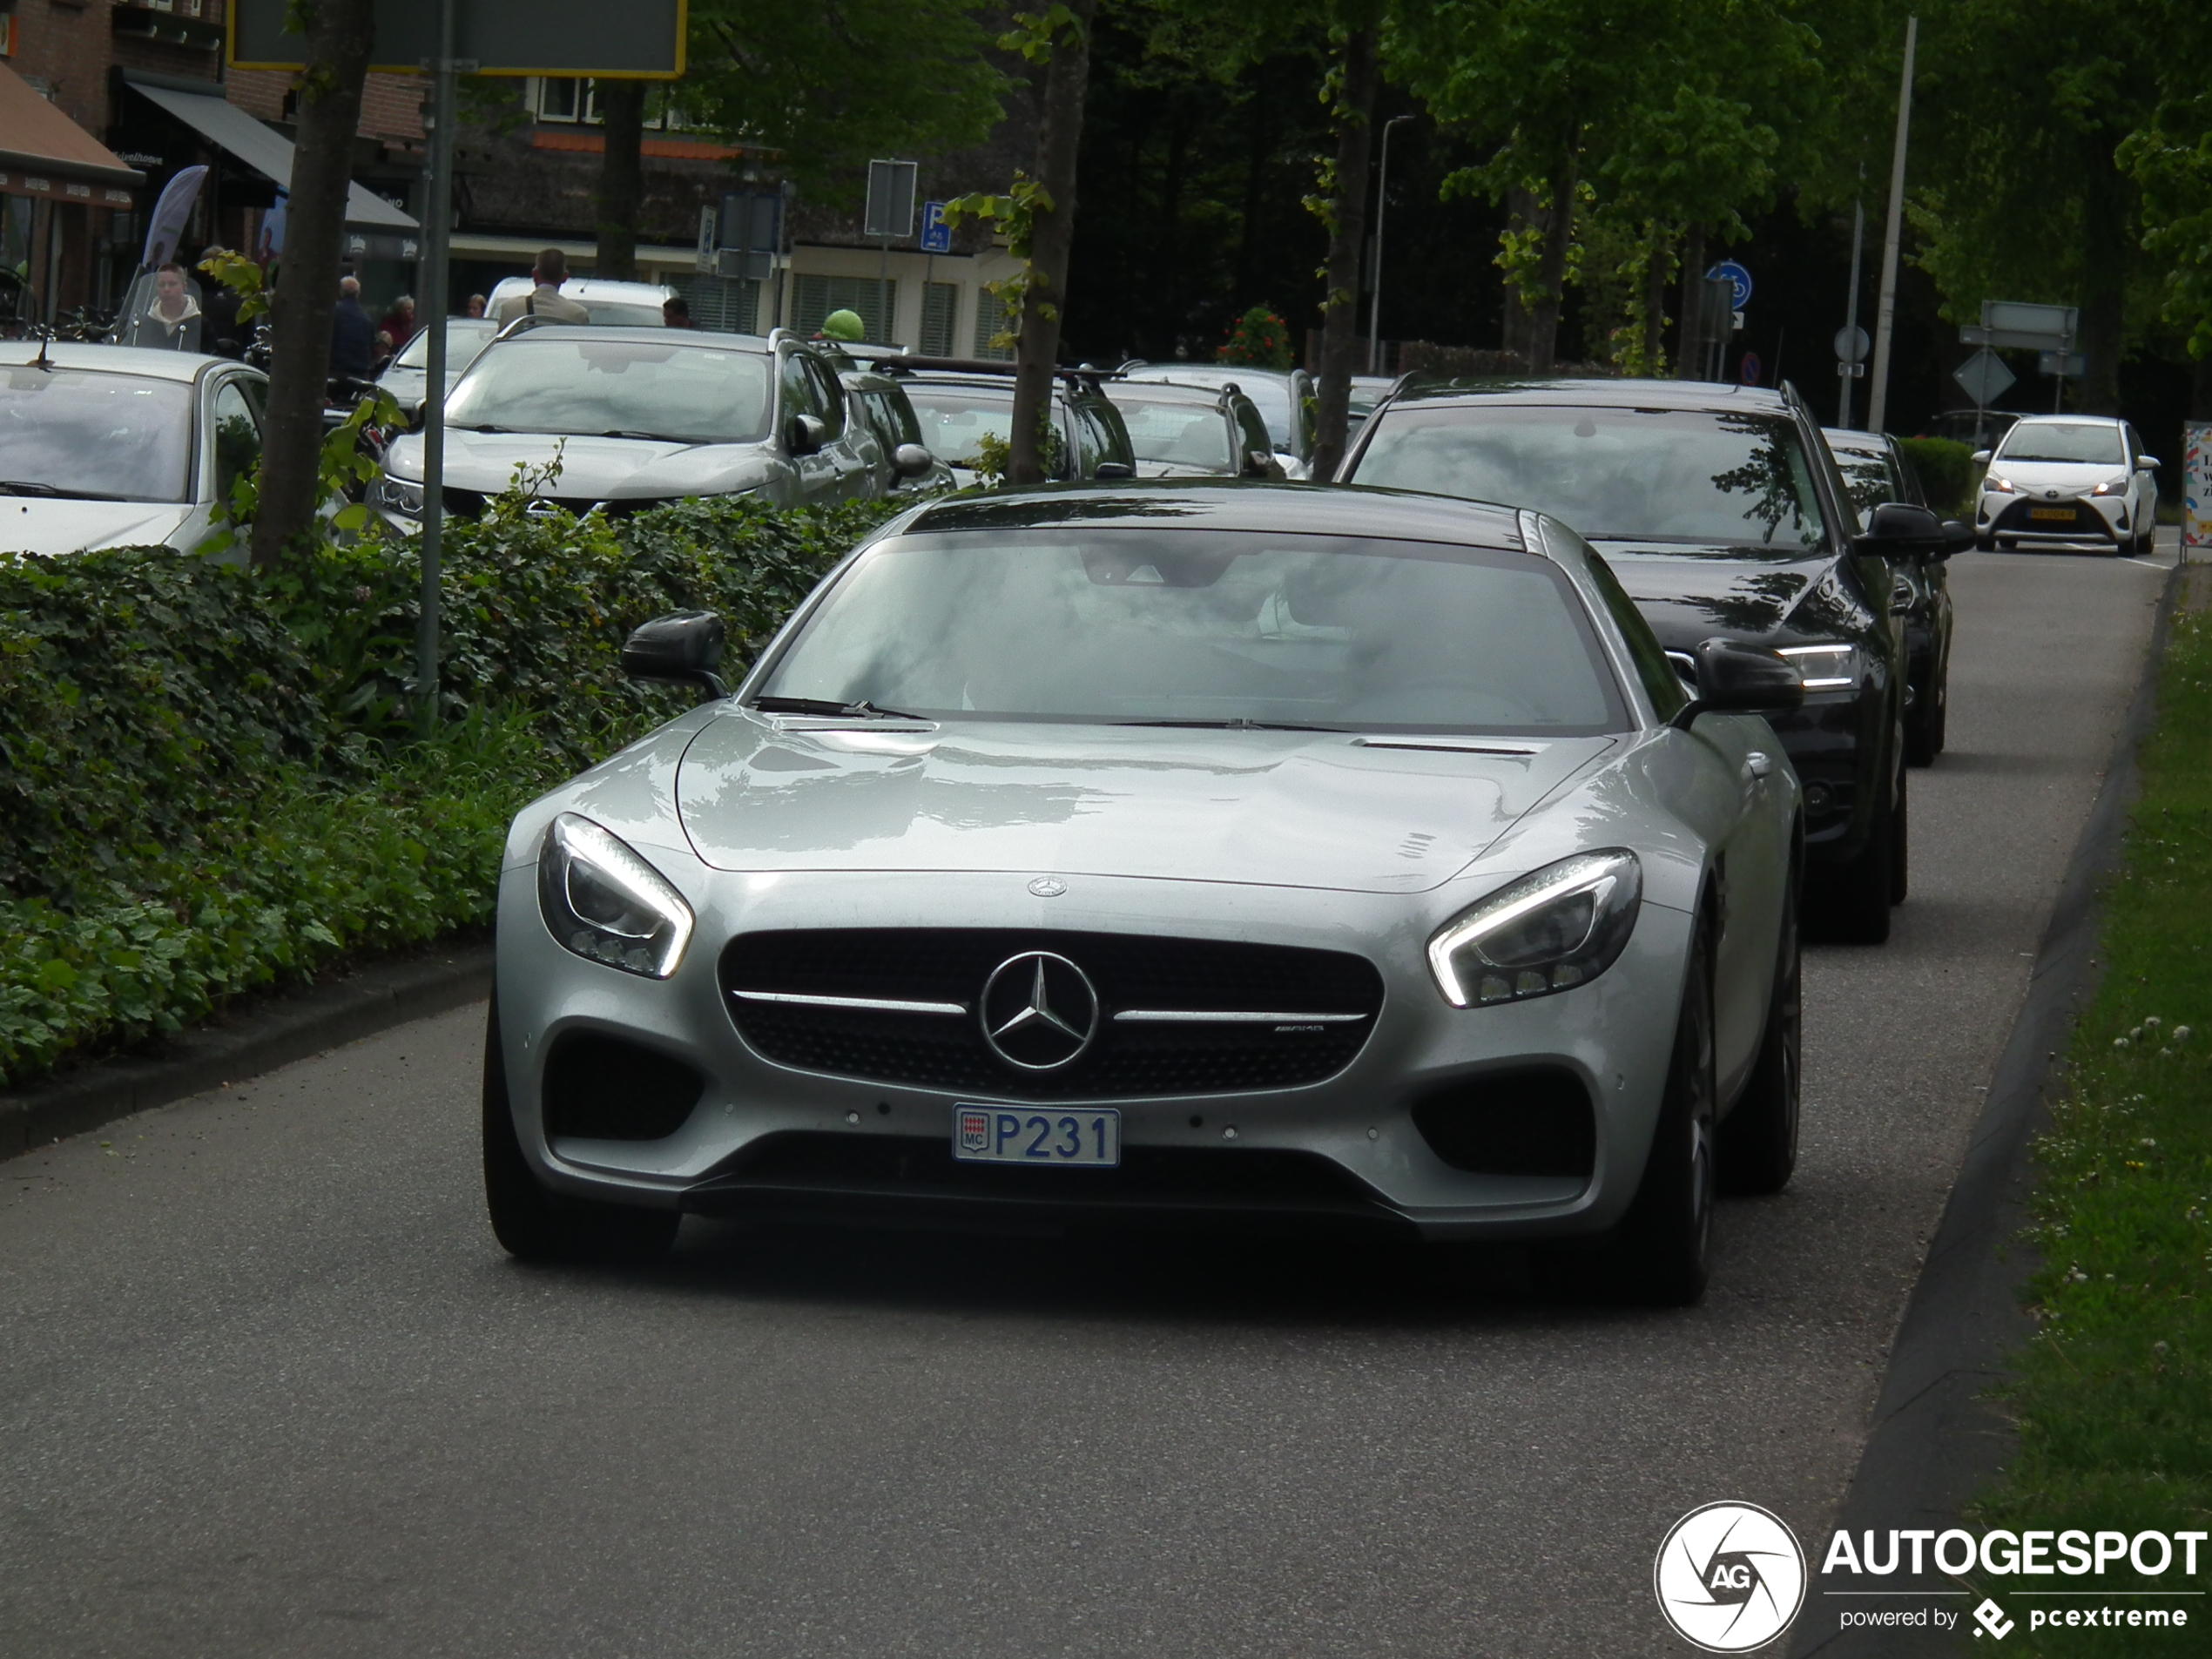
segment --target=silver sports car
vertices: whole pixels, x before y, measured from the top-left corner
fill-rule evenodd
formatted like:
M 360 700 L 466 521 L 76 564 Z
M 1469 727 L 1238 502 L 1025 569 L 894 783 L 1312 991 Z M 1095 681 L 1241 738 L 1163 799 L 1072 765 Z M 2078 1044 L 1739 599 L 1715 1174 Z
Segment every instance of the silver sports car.
M 1791 1172 L 1797 1123 L 1797 783 L 1759 711 L 1797 701 L 1799 677 L 1771 653 L 1718 640 L 1699 650 L 1694 696 L 1603 564 L 1573 532 L 1541 515 L 1383 490 L 1218 482 L 1021 493 L 933 502 L 887 524 L 820 584 L 732 695 L 716 678 L 723 624 L 702 611 L 649 623 L 624 651 L 632 674 L 698 683 L 711 699 L 520 813 L 503 860 L 484 1100 L 486 1184 L 497 1237 L 521 1256 L 663 1249 L 685 1211 L 757 1218 L 820 1215 L 999 1225 L 1354 1224 L 1442 1241 L 1522 1240 L 1553 1278 L 1678 1303 L 1703 1290 L 1715 1188 L 1777 1189 Z

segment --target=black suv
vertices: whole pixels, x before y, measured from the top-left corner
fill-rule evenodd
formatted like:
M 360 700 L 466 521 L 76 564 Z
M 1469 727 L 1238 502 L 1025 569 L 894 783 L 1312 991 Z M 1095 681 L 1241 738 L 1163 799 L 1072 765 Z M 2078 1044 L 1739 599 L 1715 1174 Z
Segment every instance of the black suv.
M 1012 434 L 1013 363 L 900 354 L 862 358 L 875 372 L 897 380 L 919 420 L 923 444 L 965 485 L 976 482 L 975 466 L 986 436 L 1004 443 Z M 1131 479 L 1136 475 L 1134 451 L 1121 416 L 1099 387 L 1105 372 L 1066 368 L 1056 371 L 1048 450 L 1048 476 L 1063 482 Z
M 1908 703 L 1905 722 L 1905 751 L 1908 765 L 1929 766 L 1946 744 L 1948 665 L 1954 612 L 1947 583 L 1947 548 L 1925 556 L 1896 560 L 1892 608 L 1905 618 L 1908 666 Z M 1925 491 L 1908 455 L 1893 435 L 1829 428 L 1824 432 L 1864 525 L 1878 505 L 1893 501 L 1929 507 Z
M 1538 509 L 1575 528 L 1599 550 L 1686 677 L 1694 674 L 1693 648 L 1716 637 L 1775 649 L 1797 670 L 1806 691 L 1802 709 L 1770 719 L 1804 786 L 1807 921 L 1831 938 L 1878 944 L 1889 936 L 1891 907 L 1906 894 L 1908 830 L 1903 732 L 1906 678 L 1903 621 L 1890 613 L 1894 559 L 1943 544 L 1942 527 L 1925 509 L 1893 504 L 1876 510 L 1865 530 L 1815 419 L 1791 391 L 1675 381 L 1574 381 L 1406 387 L 1376 409 L 1339 475 L 1343 482 L 1416 489 Z

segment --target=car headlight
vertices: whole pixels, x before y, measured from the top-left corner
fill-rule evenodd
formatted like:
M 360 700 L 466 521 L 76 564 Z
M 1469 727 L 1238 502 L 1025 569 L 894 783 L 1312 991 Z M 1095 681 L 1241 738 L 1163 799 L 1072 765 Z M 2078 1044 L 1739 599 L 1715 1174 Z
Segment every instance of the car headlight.
M 1618 958 L 1633 929 L 1641 899 L 1641 867 L 1635 854 L 1625 849 L 1607 849 L 1564 859 L 1505 886 L 1452 920 L 1433 936 L 1426 948 L 1432 971 L 1443 995 L 1456 1008 L 1509 1002 L 1570 989 L 1594 980 Z
M 2101 482 L 2095 485 L 2092 493 L 2095 496 L 2104 496 L 2125 492 L 2131 480 L 2126 474 L 2118 477 Z
M 1798 673 L 1804 688 L 1808 692 L 1849 689 L 1858 685 L 1861 669 L 1860 653 L 1854 645 L 1836 644 L 1779 648 L 1778 652 Z
M 630 846 L 597 824 L 574 813 L 561 813 L 549 827 L 538 862 L 541 911 L 553 938 L 580 957 L 656 980 L 668 978 L 679 965 L 694 926 L 693 912 L 676 888 Z
M 1984 482 L 1985 489 L 1997 493 L 2014 493 L 2015 487 L 2008 479 L 1992 474 L 1986 476 Z
M 372 482 L 368 491 L 368 504 L 409 517 L 421 517 L 424 506 L 423 485 L 420 482 L 383 474 Z

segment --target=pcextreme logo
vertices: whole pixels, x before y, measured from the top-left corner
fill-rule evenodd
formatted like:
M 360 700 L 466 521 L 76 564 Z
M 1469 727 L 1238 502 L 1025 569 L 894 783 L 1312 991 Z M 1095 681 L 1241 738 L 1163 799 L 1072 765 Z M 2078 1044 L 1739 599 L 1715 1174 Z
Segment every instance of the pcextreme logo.
M 1807 1585 L 1806 1559 L 1793 1533 L 1777 1515 L 1756 1505 L 1716 1501 L 1690 1512 L 1674 1523 L 1660 1546 L 1654 1565 L 1654 1590 L 1662 1615 L 1675 1632 L 1704 1651 L 1730 1654 L 1749 1652 L 1772 1642 L 1787 1629 L 1804 1603 Z

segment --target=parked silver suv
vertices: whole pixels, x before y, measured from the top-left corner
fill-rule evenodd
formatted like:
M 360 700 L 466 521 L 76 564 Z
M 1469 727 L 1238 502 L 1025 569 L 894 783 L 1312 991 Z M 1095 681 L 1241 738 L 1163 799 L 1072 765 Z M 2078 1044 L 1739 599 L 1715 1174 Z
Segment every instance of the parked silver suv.
M 630 514 L 682 498 L 750 494 L 784 507 L 880 495 L 832 361 L 807 343 L 780 329 L 768 338 L 617 327 L 511 324 L 472 364 L 448 397 L 444 495 L 445 510 L 470 516 L 522 473 L 533 495 L 581 513 Z M 422 510 L 422 437 L 412 432 L 394 442 L 370 500 L 395 525 L 414 528 Z

